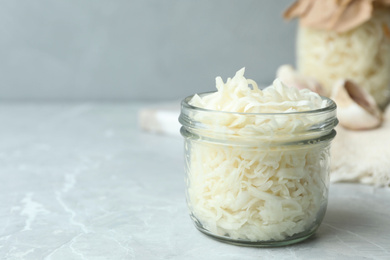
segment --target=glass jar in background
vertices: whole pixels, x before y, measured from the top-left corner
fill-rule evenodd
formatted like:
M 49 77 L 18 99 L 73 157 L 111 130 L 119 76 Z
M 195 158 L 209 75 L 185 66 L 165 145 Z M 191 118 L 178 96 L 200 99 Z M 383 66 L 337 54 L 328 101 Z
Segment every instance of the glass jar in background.
M 297 40 L 297 63 L 298 69 L 302 74 L 316 78 L 319 82 L 323 84 L 327 96 L 330 96 L 332 88 L 337 80 L 342 79 L 348 79 L 353 81 L 366 90 L 374 97 L 378 105 L 383 108 L 389 103 L 390 97 L 390 8 L 384 6 L 374 5 L 372 15 L 369 20 L 345 32 L 337 32 L 333 30 L 328 30 L 305 26 L 300 23 Z
M 179 121 L 182 125 L 181 133 L 185 140 L 186 196 L 191 218 L 198 230 L 218 240 L 233 244 L 249 246 L 281 246 L 299 242 L 311 236 L 318 228 L 324 216 L 327 206 L 330 163 L 329 147 L 336 133 L 334 128 L 337 124 L 335 103 L 331 99 L 323 98 L 327 103 L 326 108 L 304 112 L 256 114 L 215 111 L 195 107 L 188 104 L 192 97 L 183 99 Z M 226 120 L 234 121 L 241 126 L 251 122 L 262 123 L 261 129 L 226 127 Z

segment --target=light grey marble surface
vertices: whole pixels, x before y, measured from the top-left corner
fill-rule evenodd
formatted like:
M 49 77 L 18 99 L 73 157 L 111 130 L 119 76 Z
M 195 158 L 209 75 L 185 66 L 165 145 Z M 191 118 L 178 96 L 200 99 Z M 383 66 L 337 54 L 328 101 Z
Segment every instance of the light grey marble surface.
M 264 249 L 239 247 L 221 243 L 208 238 L 196 230 L 188 216 L 184 196 L 182 142 L 180 138 L 159 136 L 140 132 L 136 126 L 137 112 L 142 104 L 34 104 L 30 103 L 8 104 L 2 103 L 0 107 L 0 138 L 0 259 L 248 259 L 390 259 L 390 189 L 378 188 L 355 184 L 331 184 L 328 210 L 324 221 L 316 235 L 305 242 L 289 247 Z

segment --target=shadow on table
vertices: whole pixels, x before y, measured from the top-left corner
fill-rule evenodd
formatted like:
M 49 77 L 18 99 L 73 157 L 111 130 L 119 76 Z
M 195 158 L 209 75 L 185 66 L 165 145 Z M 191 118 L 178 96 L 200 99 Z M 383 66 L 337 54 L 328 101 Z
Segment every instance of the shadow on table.
M 374 204 L 372 210 L 367 210 L 368 206 L 362 207 L 363 200 L 362 202 L 357 201 L 354 203 L 344 200 L 332 205 L 332 207 L 328 208 L 324 219 L 316 234 L 299 244 L 307 244 L 316 243 L 322 241 L 329 241 L 333 240 L 337 237 L 349 237 L 358 240 L 365 240 L 387 234 L 390 232 L 389 221 L 383 214 L 376 214 Z

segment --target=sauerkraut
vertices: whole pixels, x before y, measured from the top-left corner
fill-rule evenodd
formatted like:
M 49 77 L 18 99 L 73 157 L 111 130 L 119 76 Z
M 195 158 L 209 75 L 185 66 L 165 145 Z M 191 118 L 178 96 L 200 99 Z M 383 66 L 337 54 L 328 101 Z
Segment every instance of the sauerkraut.
M 218 236 L 247 241 L 282 241 L 306 232 L 313 232 L 321 221 L 326 208 L 329 165 L 329 142 L 314 143 L 303 145 L 298 142 L 294 144 L 281 144 L 280 141 L 298 140 L 303 132 L 310 132 L 309 128 L 318 122 L 306 119 L 304 113 L 294 113 L 323 109 L 327 104 L 319 95 L 308 90 L 300 90 L 284 86 L 280 81 L 276 80 L 273 85 L 263 90 L 259 89 L 255 82 L 244 77 L 244 68 L 231 79 L 224 83 L 220 77 L 216 79 L 217 92 L 201 96 L 195 95 L 190 102 L 191 105 L 211 112 L 212 116 L 202 113 L 194 115 L 195 119 L 213 132 L 218 133 L 217 137 L 212 140 L 213 135 L 206 131 L 199 138 L 186 138 L 187 198 L 193 219 L 200 229 Z M 263 117 L 250 113 L 270 113 Z M 279 118 L 276 113 L 287 115 Z M 234 143 L 236 136 L 241 141 Z M 324 117 L 318 117 L 319 122 Z
M 349 31 L 342 33 L 311 28 L 300 26 L 297 45 L 298 67 L 299 71 L 305 75 L 313 77 L 322 83 L 326 90 L 329 97 L 331 90 L 335 82 L 340 79 L 348 79 L 352 80 L 365 89 L 374 97 L 376 101 L 382 108 L 388 103 L 390 95 L 389 89 L 390 85 L 390 12 L 389 8 L 383 8 L 379 9 L 375 9 L 371 19 L 363 24 Z

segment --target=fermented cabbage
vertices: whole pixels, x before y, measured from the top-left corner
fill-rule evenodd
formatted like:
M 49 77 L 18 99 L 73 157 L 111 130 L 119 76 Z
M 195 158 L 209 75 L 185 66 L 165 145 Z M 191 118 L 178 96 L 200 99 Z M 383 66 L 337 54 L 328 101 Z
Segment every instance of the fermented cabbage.
M 193 139 L 186 140 L 187 194 L 187 199 L 192 216 L 199 227 L 215 235 L 246 241 L 281 241 L 304 232 L 312 232 L 317 228 L 323 217 L 327 201 L 327 189 L 329 165 L 329 143 L 302 145 L 272 145 L 273 141 L 277 143 L 286 136 L 292 141 L 304 131 L 308 131 L 307 127 L 316 123 L 307 119 L 299 113 L 294 113 L 290 116 L 278 118 L 269 115 L 263 119 L 230 112 L 251 113 L 286 113 L 310 111 L 323 108 L 326 104 L 319 95 L 308 90 L 300 90 L 284 86 L 280 81 L 275 80 L 274 85 L 260 91 L 255 82 L 244 77 L 244 68 L 231 79 L 224 83 L 220 77 L 216 79 L 217 92 L 201 96 L 195 95 L 189 103 L 194 106 L 211 110 L 228 112 L 214 114 L 209 118 L 204 112 L 197 115 L 196 120 L 219 133 L 217 142 Z M 230 142 L 239 136 L 241 141 L 249 138 L 246 145 Z M 261 142 L 256 142 L 253 136 L 260 137 Z M 261 141 L 261 136 L 267 137 Z
M 375 99 L 379 106 L 383 107 L 388 103 L 390 95 L 389 89 L 390 83 L 390 9 L 375 9 L 372 18 L 365 23 L 351 30 L 344 33 L 322 30 L 300 26 L 297 45 L 298 69 L 302 74 L 313 77 L 322 83 L 327 92 L 328 97 L 331 93 L 331 90 L 335 82 L 340 79 L 350 79 L 368 91 Z

